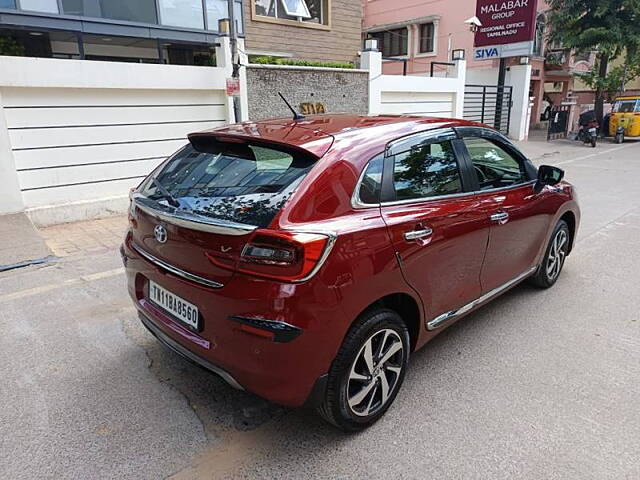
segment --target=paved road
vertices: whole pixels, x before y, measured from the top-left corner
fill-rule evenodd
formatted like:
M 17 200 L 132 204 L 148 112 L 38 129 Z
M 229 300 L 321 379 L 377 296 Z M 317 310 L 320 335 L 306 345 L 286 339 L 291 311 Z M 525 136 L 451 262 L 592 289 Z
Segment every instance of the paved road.
M 54 265 L 0 274 L 0 470 L 3 478 L 203 478 L 408 478 L 640 479 L 640 313 L 638 307 L 640 274 L 640 145 L 601 144 L 596 150 L 561 142 L 523 146 L 536 157 L 547 151 L 541 162 L 561 165 L 578 188 L 583 208 L 583 222 L 577 245 L 557 286 L 545 292 L 522 285 L 447 330 L 413 357 L 404 387 L 385 419 L 359 435 L 342 435 L 308 412 L 283 409 L 227 387 L 221 380 L 165 351 L 139 325 L 126 295 L 117 252 L 72 256 Z

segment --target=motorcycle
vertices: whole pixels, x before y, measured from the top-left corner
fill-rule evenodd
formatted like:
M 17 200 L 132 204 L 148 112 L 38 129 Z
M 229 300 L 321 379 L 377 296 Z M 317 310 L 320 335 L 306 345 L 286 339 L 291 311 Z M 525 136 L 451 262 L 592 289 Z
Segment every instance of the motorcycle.
M 580 115 L 579 122 L 580 127 L 577 136 L 577 140 L 590 145 L 595 148 L 597 144 L 598 131 L 599 125 L 595 117 L 595 112 L 589 111 Z

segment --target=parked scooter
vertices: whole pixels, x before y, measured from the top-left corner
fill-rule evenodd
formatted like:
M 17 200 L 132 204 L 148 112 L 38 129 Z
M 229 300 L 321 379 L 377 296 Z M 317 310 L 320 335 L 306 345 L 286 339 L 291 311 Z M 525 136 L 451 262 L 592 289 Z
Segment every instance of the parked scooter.
M 597 145 L 597 141 L 599 124 L 596 119 L 595 112 L 591 110 L 580 115 L 579 120 L 579 127 L 577 138 L 577 140 L 581 141 L 586 144 L 590 144 L 594 149 Z

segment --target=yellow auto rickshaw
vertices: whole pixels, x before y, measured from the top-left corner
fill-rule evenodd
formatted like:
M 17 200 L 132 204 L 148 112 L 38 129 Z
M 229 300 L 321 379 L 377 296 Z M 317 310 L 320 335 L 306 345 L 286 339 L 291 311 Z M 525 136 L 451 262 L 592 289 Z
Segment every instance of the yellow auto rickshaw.
M 640 137 L 640 96 L 621 96 L 614 100 L 612 112 L 610 117 L 609 130 L 609 135 L 615 138 L 615 143 L 621 143 L 627 138 Z

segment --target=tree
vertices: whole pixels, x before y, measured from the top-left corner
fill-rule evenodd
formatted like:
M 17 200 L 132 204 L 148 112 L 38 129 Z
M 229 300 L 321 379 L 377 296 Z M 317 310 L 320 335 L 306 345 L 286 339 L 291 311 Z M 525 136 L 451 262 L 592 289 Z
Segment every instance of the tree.
M 579 53 L 594 50 L 598 51 L 596 67 L 590 76 L 585 76 L 585 80 L 596 90 L 595 99 L 595 111 L 598 119 L 602 124 L 604 102 L 614 76 L 621 79 L 620 70 L 613 76 L 609 75 L 609 63 L 624 54 L 626 59 L 626 65 L 634 67 L 640 63 L 640 0 L 547 0 L 551 11 L 549 15 L 550 40 L 559 42 L 566 48 L 574 50 Z
M 604 78 L 600 77 L 598 65 L 592 70 L 580 75 L 581 80 L 595 91 L 601 91 L 606 101 L 612 101 L 618 94 L 622 92 L 626 84 L 640 77 L 640 62 L 633 63 L 625 62 L 625 65 L 619 65 L 609 69 L 607 74 Z

